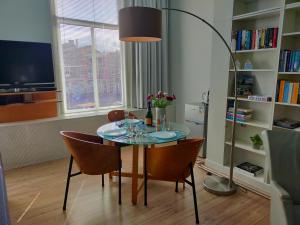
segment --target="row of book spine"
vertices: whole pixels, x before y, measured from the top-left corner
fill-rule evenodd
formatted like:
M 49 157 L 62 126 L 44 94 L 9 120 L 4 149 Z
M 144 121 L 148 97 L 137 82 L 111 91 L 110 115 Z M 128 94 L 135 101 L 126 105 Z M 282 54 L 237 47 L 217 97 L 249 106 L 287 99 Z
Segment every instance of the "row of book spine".
M 277 85 L 277 97 L 276 95 L 277 100 L 275 101 L 279 102 L 293 104 L 300 104 L 300 87 L 299 89 L 300 83 L 298 82 L 293 82 L 285 80 L 278 80 Z
M 283 50 L 280 52 L 279 71 L 282 72 L 299 72 L 300 70 L 300 51 L 287 50 Z
M 278 27 L 273 27 L 275 28 L 271 28 L 252 30 L 238 30 L 240 31 L 233 32 L 232 39 L 232 51 L 247 50 L 257 49 L 270 48 L 276 48 L 277 46 L 278 34 Z

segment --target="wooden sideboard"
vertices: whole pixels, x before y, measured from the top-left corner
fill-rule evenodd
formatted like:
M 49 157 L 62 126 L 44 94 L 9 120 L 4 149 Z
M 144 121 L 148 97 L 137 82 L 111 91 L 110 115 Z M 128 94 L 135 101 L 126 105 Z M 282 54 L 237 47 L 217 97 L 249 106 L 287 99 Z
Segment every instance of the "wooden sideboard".
M 6 93 L 0 93 L 0 99 L 5 102 L 6 98 L 8 103 L 0 105 L 0 123 L 4 123 L 22 121 L 41 119 L 55 117 L 58 115 L 58 108 L 57 91 L 42 91 L 40 92 L 28 92 Z

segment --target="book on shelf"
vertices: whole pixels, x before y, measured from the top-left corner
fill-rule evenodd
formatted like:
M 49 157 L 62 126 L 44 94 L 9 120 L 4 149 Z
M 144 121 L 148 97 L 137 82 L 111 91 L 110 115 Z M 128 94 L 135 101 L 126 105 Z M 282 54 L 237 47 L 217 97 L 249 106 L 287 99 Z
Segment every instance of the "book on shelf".
M 295 129 L 299 127 L 300 127 L 300 122 L 295 120 L 284 118 L 282 119 L 278 119 L 274 120 L 274 125 L 280 127 L 288 129 Z
M 236 120 L 239 122 L 246 122 L 252 119 L 253 114 L 254 110 L 252 109 L 241 108 L 237 108 Z M 233 107 L 229 107 L 226 114 L 226 119 L 231 120 L 235 119 L 234 118 L 234 109 Z
M 237 113 L 236 117 L 238 117 L 236 118 L 244 121 L 247 121 L 251 119 L 252 118 L 252 114 L 245 115 L 243 114 Z M 227 112 L 227 118 L 231 118 L 232 120 L 233 116 L 233 113 L 231 112 Z
M 247 108 L 237 108 L 237 113 L 239 114 L 248 115 L 253 113 L 254 111 L 253 109 Z M 228 109 L 228 113 L 229 112 L 233 113 L 234 112 L 234 108 L 233 107 L 229 107 Z
M 280 54 L 279 67 L 279 71 L 282 72 L 300 72 L 300 51 L 290 50 L 281 50 Z
M 253 176 L 253 177 L 257 176 L 261 174 L 263 174 L 264 170 L 263 167 L 261 167 L 257 165 L 247 162 L 244 162 L 244 163 L 239 164 L 236 166 L 235 167 L 236 170 L 241 173 L 246 175 Z
M 235 43 L 235 47 L 232 48 L 236 51 L 245 50 L 259 49 L 270 48 L 276 48 L 277 46 L 278 32 L 278 27 L 272 27 L 274 28 L 269 28 L 253 30 L 248 30 L 244 29 L 233 32 L 232 37 L 233 40 L 232 43 Z
M 294 82 L 286 80 L 278 80 L 277 84 L 276 97 L 276 101 L 280 103 L 295 104 L 300 104 L 300 88 L 299 90 L 300 83 L 298 82 Z

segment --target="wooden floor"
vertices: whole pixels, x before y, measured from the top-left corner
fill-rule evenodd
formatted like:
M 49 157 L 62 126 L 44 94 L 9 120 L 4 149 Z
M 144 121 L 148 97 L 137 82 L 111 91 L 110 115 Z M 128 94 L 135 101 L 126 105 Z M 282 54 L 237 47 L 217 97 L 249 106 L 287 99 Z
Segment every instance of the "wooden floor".
M 195 224 L 192 191 L 188 186 L 184 191 L 181 186 L 179 193 L 175 193 L 175 183 L 149 181 L 148 207 L 144 207 L 142 191 L 139 197 L 137 206 L 131 205 L 131 180 L 127 178 L 122 178 L 122 205 L 118 206 L 118 184 L 106 177 L 104 190 L 101 188 L 101 177 L 81 175 L 71 179 L 69 200 L 66 213 L 62 212 L 62 206 L 68 161 L 63 159 L 51 162 L 6 172 L 10 213 L 12 220 L 12 224 L 29 225 L 116 225 L 190 225 Z M 200 224 L 211 225 L 250 225 L 269 224 L 269 200 L 252 193 L 239 190 L 237 194 L 229 197 L 218 197 L 205 191 L 201 185 L 206 173 L 195 167 L 195 173 L 197 184 L 197 195 L 200 217 Z M 130 150 L 125 150 L 122 156 L 126 171 L 131 168 L 126 166 L 130 164 Z

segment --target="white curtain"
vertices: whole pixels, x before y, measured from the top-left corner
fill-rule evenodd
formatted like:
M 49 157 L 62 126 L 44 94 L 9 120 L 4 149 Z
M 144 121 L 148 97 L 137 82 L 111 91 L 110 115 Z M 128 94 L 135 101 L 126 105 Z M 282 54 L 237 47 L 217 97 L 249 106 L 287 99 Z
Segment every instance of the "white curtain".
M 168 68 L 168 36 L 167 32 L 168 28 L 168 16 L 166 11 L 163 11 L 163 37 L 161 42 L 147 43 L 123 43 L 122 50 L 123 58 L 123 71 L 125 72 L 126 82 L 126 101 L 128 107 L 141 108 L 146 108 L 146 96 L 151 93 L 154 93 L 160 90 L 166 92 L 170 91 Z M 133 6 L 141 6 L 159 8 L 168 7 L 168 0 L 123 0 L 120 7 Z

